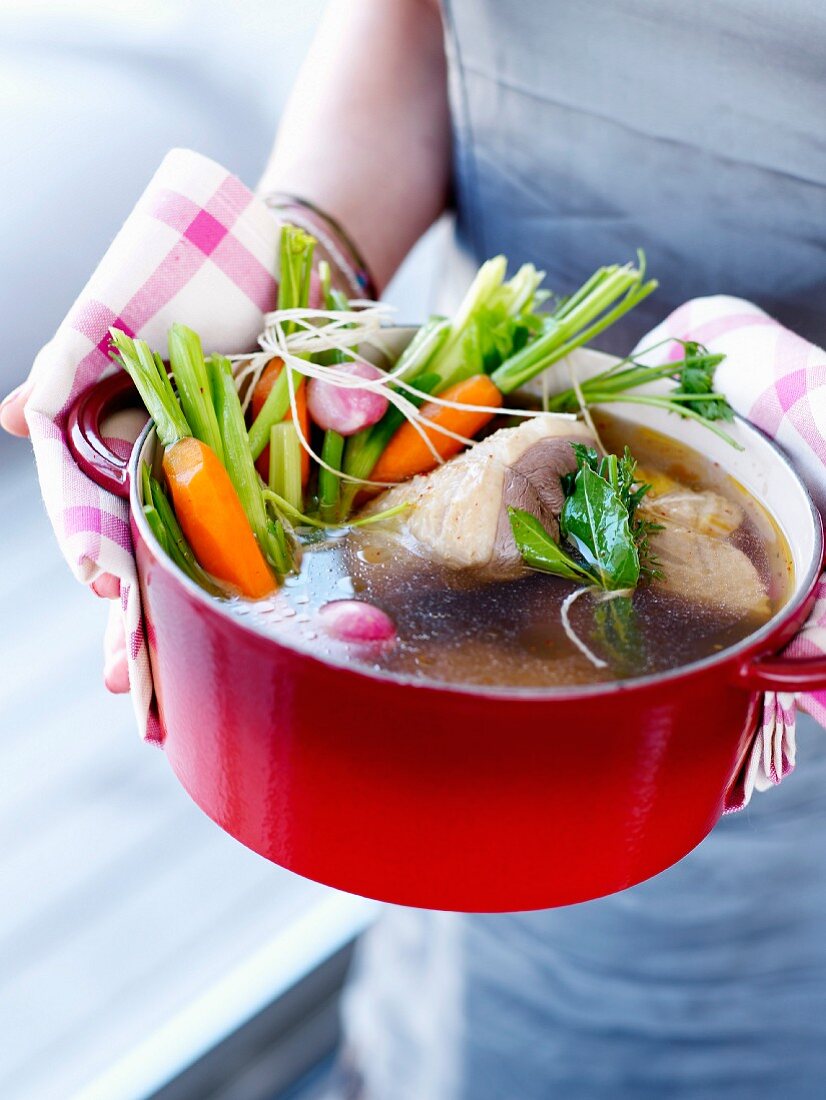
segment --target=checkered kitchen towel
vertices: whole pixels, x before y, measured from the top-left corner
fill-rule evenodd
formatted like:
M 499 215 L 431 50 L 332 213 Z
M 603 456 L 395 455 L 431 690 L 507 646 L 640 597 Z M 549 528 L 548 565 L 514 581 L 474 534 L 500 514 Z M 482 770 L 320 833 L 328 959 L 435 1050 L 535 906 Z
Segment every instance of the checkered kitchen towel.
M 279 231 L 273 215 L 239 180 L 213 161 L 190 151 L 176 149 L 168 154 L 52 340 L 40 351 L 34 366 L 34 387 L 26 411 L 44 500 L 61 548 L 78 580 L 88 584 L 107 571 L 120 579 L 132 700 L 141 733 L 150 741 L 160 738 L 128 520 L 128 503 L 98 488 L 77 469 L 68 450 L 65 433 L 68 411 L 80 393 L 115 369 L 107 354 L 109 326 L 115 325 L 163 351 L 169 326 L 176 321 L 187 324 L 201 335 L 206 351 L 239 352 L 254 347 L 264 312 L 275 307 L 276 291 L 275 272 Z
M 826 515 L 826 352 L 786 329 L 752 303 L 725 295 L 689 300 L 639 342 L 637 351 L 646 362 L 655 363 L 682 358 L 683 348 L 668 338 L 697 341 L 726 356 L 716 372 L 716 387 L 726 395 L 734 409 L 774 439 L 793 460 L 822 514 Z M 738 809 L 747 803 L 754 788 L 761 790 L 779 782 L 795 765 L 795 697 L 791 694 L 767 693 L 764 698 L 762 724 L 742 771 L 730 793 L 728 809 Z M 815 606 L 805 626 L 785 650 L 789 657 L 804 658 L 826 654 L 826 574 L 820 579 Z M 822 724 L 826 726 L 826 691 L 801 695 L 796 702 Z

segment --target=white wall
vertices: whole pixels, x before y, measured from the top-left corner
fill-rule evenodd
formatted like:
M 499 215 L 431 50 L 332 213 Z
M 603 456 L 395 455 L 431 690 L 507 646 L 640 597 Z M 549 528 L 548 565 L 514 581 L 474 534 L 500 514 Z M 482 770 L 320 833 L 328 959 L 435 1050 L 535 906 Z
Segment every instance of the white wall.
M 324 5 L 323 0 L 249 0 L 209 3 L 198 0 L 0 0 L 0 330 L 4 355 L 0 356 L 0 390 L 21 379 L 38 348 L 50 337 L 167 149 L 177 145 L 192 147 L 219 160 L 252 186 L 263 168 L 276 129 L 279 112 Z M 433 247 L 424 248 L 390 292 L 406 321 L 420 319 L 428 304 Z

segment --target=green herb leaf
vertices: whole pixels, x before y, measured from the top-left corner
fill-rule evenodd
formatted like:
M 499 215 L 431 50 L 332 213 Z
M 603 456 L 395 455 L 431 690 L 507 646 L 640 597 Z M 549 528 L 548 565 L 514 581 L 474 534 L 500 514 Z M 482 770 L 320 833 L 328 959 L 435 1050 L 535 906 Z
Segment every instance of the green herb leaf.
M 548 403 L 548 412 L 576 412 L 580 407 L 616 403 L 638 404 L 659 408 L 696 421 L 737 449 L 743 449 L 731 436 L 714 424 L 715 420 L 732 421 L 734 413 L 726 398 L 713 390 L 714 371 L 725 356 L 710 353 L 702 345 L 683 342 L 685 353 L 684 359 L 655 366 L 648 366 L 629 357 L 614 364 L 606 370 L 581 381 L 578 389 L 569 388 L 551 397 Z M 652 383 L 667 379 L 675 381 L 678 385 L 668 393 L 633 392 Z
M 718 354 L 710 354 L 704 346 L 694 342 L 685 342 L 684 347 L 684 364 L 679 373 L 679 385 L 673 396 L 682 395 L 695 395 L 704 399 L 693 401 L 686 401 L 685 405 L 709 420 L 719 420 L 732 421 L 734 417 L 733 410 L 725 397 L 714 393 L 714 376 L 716 368 L 723 360 L 725 356 Z
M 584 561 L 578 562 L 553 540 L 535 517 L 518 509 L 509 509 L 509 516 L 517 547 L 528 565 L 559 576 L 604 588 L 610 591 L 635 588 L 641 575 L 656 576 L 656 565 L 648 546 L 648 535 L 660 526 L 641 519 L 636 513 L 650 486 L 636 482 L 636 462 L 627 447 L 622 456 L 612 455 L 601 457 L 594 448 L 571 443 L 579 469 L 561 479 L 565 500 L 560 518 L 560 533 L 571 544 Z
M 508 514 L 515 543 L 527 565 L 534 569 L 567 579 L 587 584 L 597 583 L 597 578 L 593 573 L 579 564 L 563 550 L 561 546 L 555 542 L 536 517 L 521 508 L 508 507 Z
M 617 456 L 610 456 L 601 463 L 604 473 L 596 473 L 590 463 L 592 454 L 588 453 L 583 457 L 577 456 L 581 466 L 574 480 L 573 490 L 566 500 L 560 518 L 560 529 L 565 538 L 571 541 L 595 575 L 603 588 L 611 590 L 637 587 L 640 575 L 640 560 L 629 516 L 629 510 L 620 493 Z
M 618 492 L 628 512 L 630 526 L 639 555 L 641 574 L 650 579 L 662 577 L 656 558 L 650 549 L 649 536 L 655 532 L 662 529 L 662 525 L 652 521 L 641 519 L 638 515 L 639 506 L 651 488 L 649 484 L 637 482 L 637 463 L 627 445 L 623 455 L 618 461 Z

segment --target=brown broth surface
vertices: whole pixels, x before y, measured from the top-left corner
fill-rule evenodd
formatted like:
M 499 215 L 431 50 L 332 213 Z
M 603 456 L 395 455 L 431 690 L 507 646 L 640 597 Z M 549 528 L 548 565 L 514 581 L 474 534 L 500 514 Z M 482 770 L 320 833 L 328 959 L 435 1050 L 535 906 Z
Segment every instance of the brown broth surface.
M 574 583 L 534 572 L 509 581 L 477 583 L 471 575 L 443 570 L 401 549 L 373 548 L 368 528 L 307 545 L 300 575 L 289 578 L 275 597 L 255 604 L 237 602 L 235 611 L 260 627 L 322 656 L 427 680 L 467 685 L 545 687 L 615 681 L 649 675 L 690 664 L 732 646 L 762 626 L 788 598 L 793 580 L 790 554 L 783 535 L 761 505 L 724 472 L 692 450 L 664 436 L 601 416 L 597 426 L 606 445 L 619 452 L 627 442 L 648 477 L 664 475 L 691 489 L 711 489 L 736 502 L 745 512 L 745 522 L 728 538 L 753 561 L 768 594 L 768 609 L 737 616 L 718 607 L 691 602 L 654 584 L 641 583 L 633 596 L 609 605 L 586 593 L 570 609 L 570 622 L 577 635 L 607 666 L 599 669 L 571 641 L 561 625 L 561 602 L 577 588 Z M 330 640 L 319 626 L 315 614 L 328 600 L 366 598 L 383 608 L 397 624 L 397 642 L 385 647 L 359 647 Z

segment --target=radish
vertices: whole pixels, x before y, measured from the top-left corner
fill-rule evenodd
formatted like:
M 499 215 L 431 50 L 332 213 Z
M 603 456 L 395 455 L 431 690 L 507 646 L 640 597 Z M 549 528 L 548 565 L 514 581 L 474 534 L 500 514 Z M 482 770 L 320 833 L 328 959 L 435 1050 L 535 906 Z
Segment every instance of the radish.
M 364 644 L 392 642 L 396 636 L 395 625 L 388 615 L 378 607 L 365 601 L 343 599 L 327 603 L 320 609 L 319 614 L 321 628 L 331 637 L 339 641 Z
M 351 436 L 375 424 L 384 416 L 389 404 L 387 397 L 373 389 L 367 389 L 314 377 L 307 383 L 307 402 L 311 418 L 322 429 L 336 432 L 343 436 Z M 382 372 L 371 364 L 361 361 L 337 365 L 329 368 L 329 373 L 350 378 L 360 378 L 372 381 L 383 377 Z

